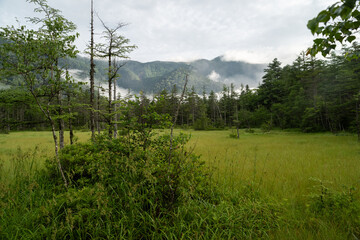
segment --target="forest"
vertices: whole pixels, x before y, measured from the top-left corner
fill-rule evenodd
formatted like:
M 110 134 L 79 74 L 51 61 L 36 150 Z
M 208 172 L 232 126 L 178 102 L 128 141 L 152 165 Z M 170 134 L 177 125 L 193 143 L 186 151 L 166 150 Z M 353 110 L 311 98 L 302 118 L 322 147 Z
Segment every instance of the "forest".
M 348 61 L 346 54 L 358 51 L 360 47 L 354 43 L 352 47 L 345 48 L 340 54 L 332 54 L 327 60 L 320 60 L 302 53 L 294 60 L 293 64 L 284 66 L 276 59 L 266 67 L 262 83 L 255 89 L 251 89 L 246 85 L 237 90 L 234 84 L 224 85 L 221 92 L 206 92 L 206 85 L 201 89 L 197 89 L 189 84 L 182 99 L 180 99 L 183 86 L 173 85 L 171 91 L 165 89 L 152 96 L 139 93 L 137 97 L 130 94 L 119 99 L 115 92 L 114 105 L 125 107 L 131 105 L 151 106 L 159 114 L 167 114 L 173 117 L 177 106 L 180 106 L 176 126 L 180 128 L 193 128 L 197 130 L 209 130 L 229 128 L 261 128 L 266 129 L 279 128 L 283 129 L 296 128 L 304 132 L 316 132 L 329 131 L 335 133 L 345 131 L 359 134 L 359 91 L 360 87 L 359 78 L 360 61 L 356 59 Z M 26 90 L 20 87 L 15 86 L 0 91 L 1 104 L 1 128 L 4 133 L 13 130 L 44 130 L 50 127 L 45 117 L 41 115 L 35 101 Z M 89 128 L 89 89 L 86 85 L 77 89 L 73 89 L 71 94 L 62 96 L 64 104 L 61 111 L 67 114 L 66 128 L 85 129 Z M 107 115 L 108 101 L 104 95 L 105 89 L 98 88 L 95 94 L 96 104 L 96 126 L 102 131 L 110 121 Z M 185 83 L 187 69 L 184 70 L 176 76 L 180 83 Z M 14 82 L 21 86 L 21 81 L 9 78 L 4 79 L 4 83 Z M 68 102 L 67 97 L 73 99 Z M 53 101 L 51 105 L 57 105 Z M 202 95 L 197 93 L 203 91 Z
M 5 87 L 0 90 L 0 239 L 360 239 L 359 155 L 360 151 L 360 47 L 353 36 L 360 25 L 359 1 L 344 0 L 329 7 L 308 23 L 308 27 L 316 37 L 313 47 L 301 53 L 292 63 L 285 66 L 276 58 L 265 67 L 261 83 L 255 89 L 246 85 L 224 84 L 221 91 L 207 90 L 207 86 L 194 85 L 194 74 L 188 66 L 157 77 L 164 88 L 150 95 L 145 90 L 123 96 L 119 94 L 120 70 L 125 66 L 130 53 L 138 47 L 118 32 L 125 24 L 110 27 L 99 18 L 103 28 L 103 43 L 94 42 L 94 10 L 89 8 L 91 35 L 86 52 L 89 57 L 78 61 L 70 61 L 80 57 L 74 43 L 78 35 L 75 24 L 63 17 L 60 11 L 49 6 L 46 0 L 27 0 L 42 17 L 27 18 L 37 29 L 25 25 L 0 27 L 0 81 Z M 89 84 L 78 81 L 69 73 L 75 63 L 84 64 L 84 59 L 87 64 Z M 333 51 L 337 42 L 346 43 L 340 51 Z M 101 74 L 103 82 L 95 84 L 95 74 Z M 315 58 L 316 52 L 321 52 L 326 58 Z M 99 65 L 107 67 L 100 71 Z

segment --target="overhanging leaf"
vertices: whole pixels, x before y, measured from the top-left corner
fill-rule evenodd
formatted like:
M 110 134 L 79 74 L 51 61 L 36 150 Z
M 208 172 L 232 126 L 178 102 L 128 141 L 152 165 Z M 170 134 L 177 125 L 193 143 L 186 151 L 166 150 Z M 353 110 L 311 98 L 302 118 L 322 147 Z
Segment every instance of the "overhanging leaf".
M 307 25 L 308 29 L 310 29 L 313 35 L 314 35 L 314 34 L 316 31 L 318 27 L 318 20 L 316 18 L 312 18 L 314 19 L 309 20 Z
M 352 35 L 350 36 L 349 36 L 346 40 L 351 43 L 351 42 L 355 40 L 356 38 L 356 37 Z
M 345 0 L 345 1 L 344 5 L 349 8 L 353 9 L 355 6 L 357 0 Z

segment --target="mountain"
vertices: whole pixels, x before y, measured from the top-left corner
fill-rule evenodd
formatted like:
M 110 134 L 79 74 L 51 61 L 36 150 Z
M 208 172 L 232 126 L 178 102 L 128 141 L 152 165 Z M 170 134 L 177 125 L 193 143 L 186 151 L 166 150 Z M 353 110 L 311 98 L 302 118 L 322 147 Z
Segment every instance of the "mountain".
M 160 92 L 165 89 L 170 92 L 174 85 L 181 89 L 185 81 L 185 75 L 188 74 L 188 88 L 194 87 L 196 92 L 201 93 L 204 89 L 208 94 L 211 90 L 219 93 L 223 88 L 224 84 L 229 85 L 232 83 L 239 89 L 241 84 L 245 85 L 249 85 L 250 88 L 257 87 L 261 81 L 263 70 L 266 66 L 262 64 L 252 64 L 243 62 L 227 61 L 223 61 L 221 56 L 211 60 L 200 59 L 192 62 L 168 62 L 158 61 L 143 63 L 135 61 L 126 61 L 124 66 L 119 69 L 120 77 L 117 82 L 118 88 L 126 92 L 128 89 L 136 93 L 142 91 L 149 94 Z M 67 67 L 74 78 L 80 81 L 88 82 L 90 67 L 89 58 L 79 56 L 74 59 L 67 59 L 60 61 L 60 64 Z M 96 67 L 95 80 L 97 85 L 101 85 L 106 88 L 107 68 L 107 61 L 97 60 L 95 62 Z M 5 83 L 12 86 L 12 80 L 8 79 Z
M 206 93 L 212 91 L 218 92 L 222 90 L 224 84 L 229 85 L 233 83 L 236 88 L 240 88 L 241 84 L 245 85 L 249 85 L 250 88 L 257 87 L 261 81 L 263 74 L 263 70 L 266 66 L 263 64 L 252 64 L 244 62 L 228 61 L 223 61 L 221 56 L 211 60 L 202 59 L 191 62 L 166 62 L 158 61 L 143 63 L 135 61 L 126 61 L 124 66 L 119 71 L 120 77 L 117 82 L 119 88 L 129 89 L 134 92 L 143 91 L 147 93 L 156 93 L 165 89 L 170 92 L 175 84 L 180 89 L 184 84 L 186 72 L 189 76 L 188 88 L 193 87 L 199 94 L 205 89 Z M 72 69 L 73 77 L 84 80 L 88 78 L 89 66 L 89 58 L 79 57 L 76 59 L 71 59 L 66 61 L 67 66 Z M 102 83 L 106 83 L 106 74 L 107 62 L 96 60 L 96 72 L 95 77 L 97 82 Z

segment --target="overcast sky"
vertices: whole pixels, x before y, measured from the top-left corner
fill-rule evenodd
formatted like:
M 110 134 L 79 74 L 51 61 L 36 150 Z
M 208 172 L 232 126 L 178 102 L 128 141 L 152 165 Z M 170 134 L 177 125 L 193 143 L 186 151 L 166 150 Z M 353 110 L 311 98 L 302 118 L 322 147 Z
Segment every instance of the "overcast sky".
M 282 63 L 291 63 L 299 54 L 310 46 L 313 38 L 306 26 L 308 20 L 316 16 L 318 12 L 335 2 L 335 0 L 94 0 L 95 10 L 108 26 L 114 26 L 119 22 L 125 22 L 130 24 L 121 29 L 120 33 L 131 40 L 139 48 L 130 54 L 131 59 L 143 62 L 160 60 L 165 61 L 188 61 L 201 58 L 212 59 L 218 56 L 224 56 L 223 60 L 241 60 L 253 63 L 269 63 L 276 56 Z M 62 11 L 63 15 L 77 25 L 80 36 L 76 43 L 80 51 L 84 50 L 86 44 L 90 37 L 90 0 L 48 0 L 49 5 Z M 37 16 L 33 11 L 35 5 L 28 3 L 24 0 L 0 0 L 0 26 L 16 25 L 16 17 L 21 23 L 26 24 L 25 16 Z M 96 18 L 96 31 L 99 35 L 103 29 Z

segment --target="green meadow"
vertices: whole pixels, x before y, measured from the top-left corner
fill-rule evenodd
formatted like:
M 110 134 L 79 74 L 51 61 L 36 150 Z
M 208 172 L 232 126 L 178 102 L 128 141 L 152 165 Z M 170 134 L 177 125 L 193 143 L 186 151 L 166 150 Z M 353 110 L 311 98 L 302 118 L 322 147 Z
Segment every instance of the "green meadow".
M 277 198 L 300 198 L 306 195 L 315 182 L 322 181 L 338 190 L 346 186 L 360 187 L 360 145 L 356 140 L 356 136 L 348 134 L 338 135 L 327 133 L 306 134 L 295 132 L 288 132 L 276 131 L 268 133 L 263 133 L 259 130 L 254 133 L 241 132 L 239 139 L 229 137 L 230 130 L 219 131 L 202 131 L 182 130 L 180 131 L 191 135 L 191 139 L 188 144 L 189 150 L 201 156 L 201 158 L 211 170 L 213 179 L 216 183 L 229 190 L 235 191 L 245 183 L 255 184 L 260 190 Z M 16 132 L 0 135 L 0 157 L 5 169 L 10 169 L 14 165 L 12 161 L 20 153 L 34 154 L 37 158 L 34 164 L 42 166 L 44 160 L 54 155 L 54 150 L 51 132 L 40 131 L 38 132 Z M 90 132 L 75 132 L 77 142 L 86 142 L 90 137 Z M 68 144 L 68 132 L 65 132 L 65 143 Z
M 229 131 L 197 131 L 192 133 L 191 144 L 194 148 L 195 153 L 200 154 L 207 165 L 214 168 L 214 178 L 225 187 L 234 190 L 245 183 L 254 183 L 262 190 L 275 197 L 282 198 L 298 198 L 305 195 L 316 180 L 320 180 L 332 185 L 335 189 L 340 189 L 344 186 L 350 186 L 359 187 L 360 181 L 360 145 L 357 141 L 355 136 L 350 135 L 338 136 L 328 133 L 303 134 L 303 133 L 277 131 L 269 133 L 250 133 L 242 132 L 239 139 L 229 138 Z
M 357 141 L 356 136 L 349 134 L 341 134 L 337 135 L 326 133 L 305 134 L 298 132 L 274 131 L 267 133 L 257 130 L 253 133 L 241 132 L 239 139 L 230 138 L 231 130 L 217 131 L 176 130 L 177 135 L 180 131 L 191 135 L 191 139 L 187 145 L 189 151 L 201 156 L 209 172 L 210 186 L 219 189 L 230 202 L 239 202 L 235 198 L 247 198 L 251 199 L 252 214 L 273 214 L 270 206 L 274 205 L 278 212 L 276 223 L 265 235 L 253 235 L 271 239 L 344 239 L 355 237 L 353 233 L 359 231 L 358 223 L 360 219 L 359 193 L 360 181 L 360 145 Z M 19 167 L 28 171 L 34 171 L 43 168 L 45 160 L 53 155 L 53 144 L 50 132 L 15 132 L 0 135 L 0 151 L 2 184 L 10 184 L 17 172 Z M 86 142 L 90 137 L 90 132 L 75 132 L 78 142 Z M 209 233 L 204 236 L 222 236 L 215 233 Z M 30 162 L 19 164 L 20 159 L 26 159 Z M 255 203 L 265 208 L 259 212 Z M 335 219 L 333 214 L 338 215 L 339 219 Z M 242 200 L 246 206 L 248 200 Z M 199 237 L 200 240 L 207 237 Z

